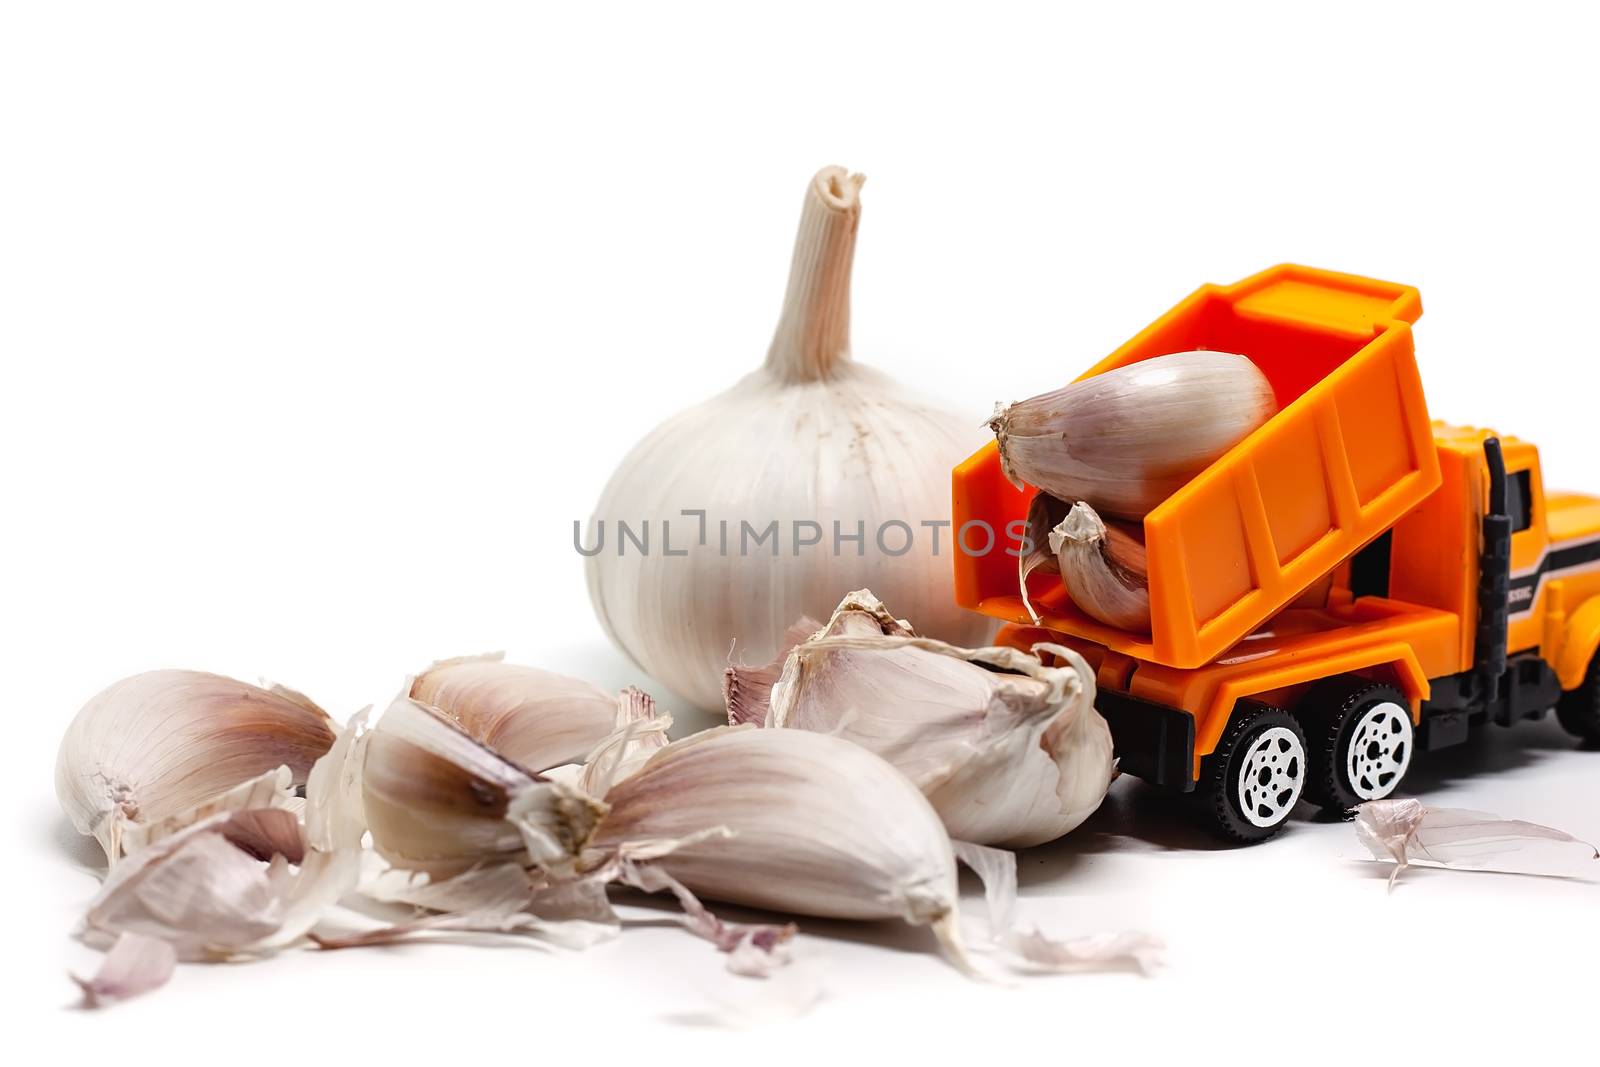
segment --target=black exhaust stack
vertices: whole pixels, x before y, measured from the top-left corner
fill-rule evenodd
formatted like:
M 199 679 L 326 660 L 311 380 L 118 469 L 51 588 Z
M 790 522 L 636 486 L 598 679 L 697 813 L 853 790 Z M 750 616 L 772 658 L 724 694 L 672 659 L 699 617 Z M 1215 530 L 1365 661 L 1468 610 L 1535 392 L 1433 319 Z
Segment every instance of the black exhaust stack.
M 1482 521 L 1482 541 L 1475 650 L 1476 672 L 1483 703 L 1493 703 L 1499 699 L 1501 682 L 1507 666 L 1507 640 L 1512 519 L 1509 513 L 1508 488 L 1501 444 L 1497 437 L 1489 437 L 1483 445 L 1490 481 L 1486 512 Z

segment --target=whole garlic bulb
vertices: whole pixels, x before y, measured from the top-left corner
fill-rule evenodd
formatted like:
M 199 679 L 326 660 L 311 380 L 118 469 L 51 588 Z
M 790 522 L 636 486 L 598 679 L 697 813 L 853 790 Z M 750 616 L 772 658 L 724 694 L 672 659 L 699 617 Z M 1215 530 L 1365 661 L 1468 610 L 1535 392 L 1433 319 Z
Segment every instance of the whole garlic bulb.
M 748 663 L 772 658 L 788 625 L 804 614 L 825 617 L 845 592 L 870 585 L 912 614 L 930 634 L 958 643 L 980 643 L 989 623 L 958 608 L 952 597 L 950 471 L 974 450 L 982 433 L 966 420 L 910 398 L 904 385 L 851 359 L 849 348 L 849 289 L 863 178 L 833 166 L 818 173 L 807 188 L 783 311 L 764 366 L 713 398 L 654 429 L 626 458 L 600 497 L 585 543 L 588 588 L 599 620 L 617 645 L 678 695 L 707 710 L 721 707 L 721 679 L 734 639 Z M 649 553 L 620 537 L 619 520 L 636 533 L 648 524 Z

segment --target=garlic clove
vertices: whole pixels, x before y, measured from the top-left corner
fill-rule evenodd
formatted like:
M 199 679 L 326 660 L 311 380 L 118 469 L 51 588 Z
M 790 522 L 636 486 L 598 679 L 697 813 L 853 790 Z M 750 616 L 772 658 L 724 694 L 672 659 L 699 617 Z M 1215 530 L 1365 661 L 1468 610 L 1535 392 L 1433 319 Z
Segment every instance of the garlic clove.
M 997 409 L 989 424 L 998 439 L 1003 472 L 1016 486 L 1031 485 L 1062 500 L 1087 499 L 1110 514 L 1140 519 L 1275 414 L 1277 404 L 1270 382 L 1247 357 L 1222 352 L 1198 351 L 1159 356 L 1082 379 L 1063 388 Z
M 1146 555 L 1142 538 L 1131 529 L 1119 524 L 1108 524 L 1087 504 L 1080 500 L 1050 534 L 1048 543 L 1057 556 L 1061 576 L 1073 603 L 1086 614 L 1110 626 L 1142 633 L 1150 632 L 1151 622 Z
M 636 842 L 668 841 L 676 846 L 654 864 L 698 895 L 737 904 L 818 917 L 853 919 L 900 918 L 915 925 L 931 925 L 954 961 L 965 963 L 958 930 L 956 873 L 949 839 L 927 799 L 887 763 L 858 745 L 822 734 L 741 726 L 716 728 L 669 744 L 607 794 L 610 809 L 596 830 L 592 845 L 601 852 L 616 853 Z M 706 833 L 717 826 L 733 836 Z
M 285 765 L 255 777 L 183 811 L 152 823 L 126 823 L 122 832 L 122 844 L 126 852 L 134 852 L 215 814 L 263 809 L 290 810 L 295 801 L 291 769 Z
M 1049 534 L 1065 517 L 1071 506 L 1040 491 L 1035 495 L 1030 505 L 1026 521 L 1024 552 L 1019 557 L 1019 588 L 1024 607 L 1035 624 L 1041 620 L 1031 603 L 1027 580 L 1033 572 L 1060 573 L 1055 553 L 1050 549 Z
M 217 675 L 181 670 L 161 670 L 122 679 L 95 696 L 79 711 L 62 740 L 56 767 L 56 789 L 61 806 L 80 833 L 94 835 L 111 861 L 149 842 L 153 826 L 158 836 L 194 820 L 193 810 L 251 780 L 288 766 L 292 784 L 304 784 L 312 764 L 334 743 L 336 728 L 325 712 L 298 693 L 278 687 L 269 690 Z
M 508 760 L 471 738 L 437 711 L 409 697 L 410 685 L 388 708 L 367 739 L 362 767 L 362 809 L 376 851 L 396 867 L 446 877 L 476 866 L 510 862 L 531 863 L 547 870 L 568 868 L 581 851 L 604 805 L 565 785 L 545 779 Z
M 414 679 L 410 697 L 439 711 L 469 736 L 511 761 L 536 772 L 579 761 L 612 731 L 618 697 L 584 681 L 553 672 L 503 662 L 499 654 L 438 661 Z
M 823 630 L 791 652 L 771 693 L 767 725 L 834 735 L 864 746 L 891 763 L 927 796 L 953 837 L 982 844 L 1033 845 L 1058 837 L 1079 825 L 1101 802 L 1114 772 L 1109 728 L 1093 707 L 1094 676 L 1079 655 L 1064 648 L 1045 646 L 1066 665 L 1048 668 L 1035 656 L 1010 648 L 963 649 L 916 635 L 904 620 L 895 619 L 868 590 L 848 594 Z

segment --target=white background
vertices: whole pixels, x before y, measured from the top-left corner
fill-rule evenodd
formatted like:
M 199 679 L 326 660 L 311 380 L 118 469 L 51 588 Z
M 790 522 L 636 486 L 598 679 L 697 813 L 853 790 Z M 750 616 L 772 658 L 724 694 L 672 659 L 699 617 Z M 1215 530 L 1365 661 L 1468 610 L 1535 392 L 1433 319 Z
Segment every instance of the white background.
M 286 957 L 253 966 L 184 967 L 166 991 L 96 1016 L 74 1012 L 65 970 L 95 959 L 68 934 L 96 882 L 52 799 L 53 749 L 76 707 L 112 679 L 152 667 L 185 666 L 292 683 L 341 715 L 390 695 L 405 674 L 436 657 L 492 649 L 608 684 L 651 683 L 607 646 L 590 612 L 570 534 L 625 449 L 659 419 L 732 381 L 762 358 L 781 296 L 801 190 L 817 166 L 836 162 L 869 174 L 855 280 L 855 353 L 972 413 L 1074 376 L 1193 288 L 1291 260 L 1420 285 L 1427 311 L 1416 337 L 1433 413 L 1537 439 L 1551 485 L 1600 490 L 1594 407 L 1600 224 L 1594 5 L 1369 4 L 939 5 L 9 4 L 0 18 L 0 564 L 6 697 L 5 984 L 8 1048 L 159 1063 L 440 1056 L 814 1059 L 866 1051 L 985 1054 L 990 1062 L 1148 1060 L 1387 1062 L 1441 1046 L 1486 1055 L 1525 1046 L 1591 1056 L 1600 886 L 1504 876 L 1419 872 L 1390 897 L 1347 826 L 1298 822 L 1269 846 L 1217 850 L 1154 791 L 1126 779 L 1083 831 L 1022 859 L 1027 913 L 1060 934 L 1137 926 L 1171 943 L 1164 974 L 1039 979 L 995 989 L 959 978 L 918 933 L 807 922 L 806 950 L 826 956 L 825 999 L 806 1019 L 750 1033 L 712 1026 L 716 999 L 744 995 L 705 946 L 659 922 L 583 955 L 463 945 Z M 1600 838 L 1600 763 L 1546 723 L 1493 734 L 1420 767 L 1410 785 L 1436 803 L 1478 806 Z

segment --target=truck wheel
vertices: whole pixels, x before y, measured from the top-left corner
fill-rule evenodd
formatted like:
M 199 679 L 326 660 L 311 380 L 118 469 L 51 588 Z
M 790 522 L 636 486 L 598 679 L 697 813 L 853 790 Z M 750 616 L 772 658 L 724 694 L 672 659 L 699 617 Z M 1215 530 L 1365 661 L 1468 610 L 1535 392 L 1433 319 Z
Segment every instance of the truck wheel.
M 1564 693 L 1557 705 L 1557 718 L 1562 727 L 1570 733 L 1588 742 L 1600 744 L 1600 653 L 1591 660 L 1583 682 L 1575 689 Z
M 1280 829 L 1301 796 L 1307 777 L 1307 747 L 1304 733 L 1292 717 L 1275 707 L 1241 701 L 1215 751 L 1202 762 L 1199 795 L 1219 830 L 1231 839 L 1252 844 L 1270 837 Z
M 1314 688 L 1303 701 L 1300 712 L 1310 743 L 1311 771 L 1306 789 L 1307 799 L 1329 810 L 1347 811 L 1364 802 L 1388 797 L 1398 788 L 1408 768 L 1415 745 L 1408 700 L 1392 686 L 1357 677 L 1332 679 Z

